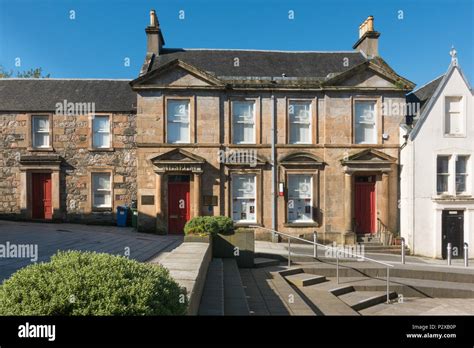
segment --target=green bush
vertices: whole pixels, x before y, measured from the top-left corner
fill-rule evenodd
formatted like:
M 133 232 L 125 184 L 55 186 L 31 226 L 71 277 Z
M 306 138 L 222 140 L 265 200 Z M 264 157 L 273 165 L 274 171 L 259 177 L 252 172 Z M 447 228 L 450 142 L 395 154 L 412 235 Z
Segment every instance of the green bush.
M 234 223 L 232 219 L 228 217 L 224 216 L 214 216 L 213 218 L 215 219 L 219 227 L 218 232 L 220 234 L 232 234 L 234 231 Z
M 187 298 L 185 294 L 185 289 L 180 287 L 170 276 L 168 270 L 158 265 L 145 264 L 119 256 L 99 253 L 72 251 L 58 253 L 52 257 L 50 262 L 33 264 L 21 269 L 12 275 L 0 288 L 0 315 L 185 315 L 187 308 Z
M 187 222 L 184 228 L 185 234 L 194 234 L 201 235 L 216 234 L 219 230 L 219 226 L 217 222 L 213 217 L 209 216 L 199 216 L 193 218 Z

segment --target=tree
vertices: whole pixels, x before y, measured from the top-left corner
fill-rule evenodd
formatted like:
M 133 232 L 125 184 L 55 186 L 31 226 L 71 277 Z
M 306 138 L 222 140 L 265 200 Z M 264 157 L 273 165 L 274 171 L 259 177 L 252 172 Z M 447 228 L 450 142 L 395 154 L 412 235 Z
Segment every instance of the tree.
M 42 68 L 32 68 L 32 69 L 24 71 L 19 71 L 16 73 L 16 77 L 21 78 L 50 78 L 50 74 L 43 75 Z M 12 70 L 8 71 L 2 66 L 0 64 L 0 78 L 8 78 L 12 77 L 14 73 L 13 72 Z

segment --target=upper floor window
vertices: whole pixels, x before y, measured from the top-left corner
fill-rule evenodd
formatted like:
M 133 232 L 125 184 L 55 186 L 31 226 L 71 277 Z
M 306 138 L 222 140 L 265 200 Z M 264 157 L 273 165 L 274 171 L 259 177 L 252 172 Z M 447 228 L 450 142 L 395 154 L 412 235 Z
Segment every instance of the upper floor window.
M 92 206 L 95 208 L 111 208 L 112 204 L 111 197 L 111 173 L 92 173 Z
M 243 174 L 241 175 L 232 175 L 232 217 L 235 222 L 256 222 L 256 174 Z
M 465 155 L 461 156 L 457 156 L 456 161 L 456 194 L 461 194 L 466 193 L 467 189 L 468 165 L 468 160 L 469 156 L 463 156 Z
M 464 122 L 463 118 L 462 105 L 462 97 L 445 97 L 445 134 L 450 135 L 462 135 L 464 131 L 463 126 Z
M 93 125 L 93 140 L 92 144 L 94 148 L 110 148 L 110 118 L 108 115 L 104 116 L 94 116 L 92 123 Z
M 49 116 L 43 116 L 34 115 L 32 118 L 32 146 L 35 148 L 50 148 L 50 123 Z
M 376 101 L 355 101 L 355 143 L 360 144 L 377 144 L 376 112 Z
M 233 138 L 233 144 L 255 144 L 256 133 L 255 118 L 255 101 L 234 101 L 232 102 Z
M 167 143 L 190 143 L 190 100 L 167 100 Z
M 311 101 L 290 101 L 289 106 L 289 117 L 290 131 L 289 142 L 292 144 L 307 144 L 311 143 Z
M 438 156 L 437 159 L 437 193 L 440 194 L 447 193 L 449 190 L 449 164 L 450 156 Z
M 312 175 L 307 175 L 293 174 L 288 176 L 288 222 L 308 222 L 313 221 L 313 214 L 312 201 L 313 203 Z

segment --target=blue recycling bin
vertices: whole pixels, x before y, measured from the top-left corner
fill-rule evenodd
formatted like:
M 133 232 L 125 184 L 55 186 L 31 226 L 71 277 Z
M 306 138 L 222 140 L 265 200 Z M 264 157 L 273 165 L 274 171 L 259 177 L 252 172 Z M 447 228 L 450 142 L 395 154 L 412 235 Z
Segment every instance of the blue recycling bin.
M 128 208 L 129 207 L 123 206 L 118 206 L 117 209 L 117 216 L 116 218 L 117 222 L 117 226 L 121 227 L 125 227 L 127 226 Z

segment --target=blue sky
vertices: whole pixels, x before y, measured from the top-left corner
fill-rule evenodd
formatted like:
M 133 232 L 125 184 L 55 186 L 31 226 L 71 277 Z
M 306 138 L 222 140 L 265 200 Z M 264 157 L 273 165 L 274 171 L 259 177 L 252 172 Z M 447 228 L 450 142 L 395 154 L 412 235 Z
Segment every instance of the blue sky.
M 470 82 L 474 84 L 474 0 L 251 0 L 83 0 L 0 0 L 0 62 L 6 69 L 23 70 L 39 67 L 56 78 L 136 78 L 144 57 L 146 41 L 144 29 L 149 20 L 149 9 L 156 9 L 166 42 L 166 47 L 336 51 L 350 50 L 358 37 L 358 25 L 369 15 L 375 16 L 375 29 L 380 32 L 379 49 L 381 56 L 400 74 L 420 86 L 445 72 L 450 62 L 449 51 L 453 44 L 458 52 L 459 61 Z M 21 58 L 21 68 L 15 67 L 16 58 Z M 290 20 L 287 13 L 294 10 L 294 19 Z M 75 20 L 70 19 L 70 10 L 75 11 Z M 184 11 L 184 19 L 179 19 L 180 11 Z M 130 61 L 130 67 L 124 64 L 127 57 Z M 403 19 L 399 19 L 399 11 L 403 11 Z

